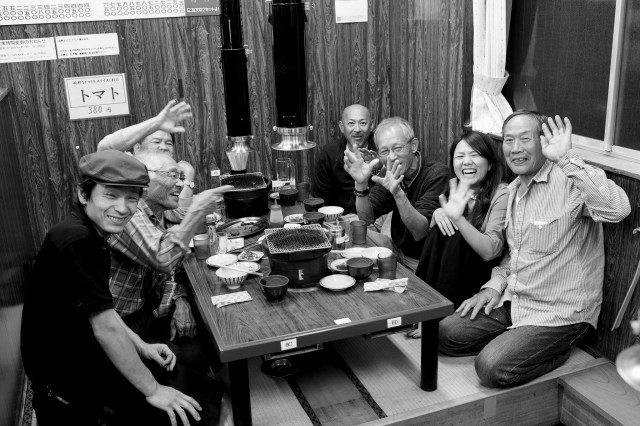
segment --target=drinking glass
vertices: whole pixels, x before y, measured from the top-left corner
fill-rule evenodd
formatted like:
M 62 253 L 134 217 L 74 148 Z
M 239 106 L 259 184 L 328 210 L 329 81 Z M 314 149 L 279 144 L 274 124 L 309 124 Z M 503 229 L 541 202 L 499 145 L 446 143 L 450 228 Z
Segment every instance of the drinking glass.
M 281 182 L 285 185 L 295 183 L 295 175 L 294 166 L 290 158 L 276 158 L 276 175 L 277 181 Z
M 212 254 L 223 254 L 227 253 L 228 247 L 228 236 L 226 232 L 216 232 L 212 237 L 212 241 L 210 241 L 211 245 L 211 250 Z

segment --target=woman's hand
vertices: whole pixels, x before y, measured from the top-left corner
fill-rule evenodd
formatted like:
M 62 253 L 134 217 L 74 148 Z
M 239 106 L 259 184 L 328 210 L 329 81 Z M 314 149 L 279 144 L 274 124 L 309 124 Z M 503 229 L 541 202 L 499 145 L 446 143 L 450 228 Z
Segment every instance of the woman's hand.
M 462 217 L 469 201 L 473 194 L 466 182 L 458 182 L 457 178 L 450 179 L 450 190 L 448 199 L 443 195 L 439 196 L 440 203 L 447 217 L 454 223 Z
M 434 211 L 432 217 L 433 221 L 439 228 L 443 235 L 451 236 L 454 235 L 456 230 L 459 230 L 456 226 L 447 216 L 443 208 L 439 208 Z

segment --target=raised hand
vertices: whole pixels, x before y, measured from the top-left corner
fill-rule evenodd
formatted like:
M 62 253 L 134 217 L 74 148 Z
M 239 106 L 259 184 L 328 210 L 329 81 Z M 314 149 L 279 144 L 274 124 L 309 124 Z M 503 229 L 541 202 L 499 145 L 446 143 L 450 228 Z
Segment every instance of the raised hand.
M 472 192 L 466 182 L 458 182 L 457 178 L 452 178 L 450 181 L 450 191 L 448 201 L 445 195 L 440 195 L 439 200 L 444 212 L 450 220 L 454 223 L 461 218 L 472 195 Z
M 374 176 L 372 180 L 386 188 L 392 195 L 396 196 L 401 190 L 400 184 L 404 178 L 404 174 L 400 175 L 399 171 L 401 167 L 400 162 L 396 160 L 392 161 L 389 157 L 387 160 L 386 173 L 384 177 Z
M 568 118 L 564 117 L 564 124 L 559 115 L 555 115 L 555 120 L 551 117 L 548 118 L 548 123 L 543 123 L 542 128 L 543 134 L 540 138 L 543 155 L 552 162 L 557 163 L 572 147 L 571 137 L 572 133 L 572 127 Z
M 185 101 L 176 104 L 176 100 L 171 100 L 165 107 L 156 117 L 158 130 L 163 130 L 169 133 L 185 133 L 185 128 L 181 126 L 176 126 L 176 124 L 181 122 L 184 120 L 193 116 L 190 105 L 184 102 Z
M 147 402 L 153 406 L 166 412 L 170 419 L 172 426 L 177 426 L 176 414 L 180 417 L 182 424 L 186 426 L 190 424 L 185 410 L 189 412 L 196 421 L 200 421 L 200 416 L 197 412 L 203 410 L 196 400 L 173 388 L 158 384 L 156 390 L 151 395 L 146 397 Z
M 367 182 L 376 166 L 380 160 L 376 158 L 367 164 L 360 152 L 352 152 L 348 149 L 345 149 L 344 156 L 344 168 L 354 180 L 357 183 L 363 184 Z

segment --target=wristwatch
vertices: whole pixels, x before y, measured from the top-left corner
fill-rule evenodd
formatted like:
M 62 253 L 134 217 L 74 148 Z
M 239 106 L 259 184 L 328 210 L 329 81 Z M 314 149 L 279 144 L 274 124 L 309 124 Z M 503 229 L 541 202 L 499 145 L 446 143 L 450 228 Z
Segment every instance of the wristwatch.
M 192 189 L 195 187 L 195 183 L 192 181 L 184 180 L 183 183 L 186 187 L 187 186 Z

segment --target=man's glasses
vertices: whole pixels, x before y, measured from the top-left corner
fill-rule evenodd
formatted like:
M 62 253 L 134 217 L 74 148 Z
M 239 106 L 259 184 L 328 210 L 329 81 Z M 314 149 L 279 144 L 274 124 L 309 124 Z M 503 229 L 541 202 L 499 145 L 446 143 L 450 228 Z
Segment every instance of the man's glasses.
M 402 154 L 407 147 L 415 140 L 415 137 L 414 137 L 404 144 L 400 146 L 393 147 L 391 150 L 392 151 L 397 155 L 398 155 Z M 385 158 L 390 154 L 389 150 L 383 149 L 385 150 L 380 150 L 378 153 L 379 157 Z
M 172 171 L 172 172 L 160 170 L 148 170 L 149 172 L 153 172 L 161 174 L 172 179 L 179 180 L 185 180 L 185 176 L 184 173 Z

